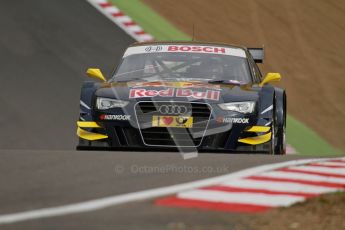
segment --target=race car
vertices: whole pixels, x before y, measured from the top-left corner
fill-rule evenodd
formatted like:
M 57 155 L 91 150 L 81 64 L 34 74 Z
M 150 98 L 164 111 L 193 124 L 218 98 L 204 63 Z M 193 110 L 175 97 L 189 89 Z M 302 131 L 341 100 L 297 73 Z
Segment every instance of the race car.
M 99 69 L 91 68 L 86 71 L 88 76 L 100 80 L 100 82 L 90 81 L 84 82 L 81 89 L 80 108 L 80 115 L 77 124 L 77 134 L 79 138 L 78 150 L 96 149 L 164 151 L 194 149 L 199 152 L 259 152 L 273 154 L 286 154 L 286 95 L 285 90 L 273 86 L 269 83 L 282 79 L 279 73 L 269 73 L 263 78 L 257 64 L 263 62 L 264 56 L 264 48 L 249 48 L 227 44 L 190 41 L 188 42 L 157 42 L 135 43 L 126 49 L 120 62 L 114 72 L 107 80 Z

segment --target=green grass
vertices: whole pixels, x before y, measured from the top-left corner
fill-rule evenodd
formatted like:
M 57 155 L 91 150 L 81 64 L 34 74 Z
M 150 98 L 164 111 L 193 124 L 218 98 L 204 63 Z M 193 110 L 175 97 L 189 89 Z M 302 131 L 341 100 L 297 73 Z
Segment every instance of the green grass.
M 306 126 L 301 122 L 289 115 L 287 117 L 287 142 L 295 148 L 300 154 L 307 155 L 316 155 L 320 156 L 329 155 L 335 155 L 342 154 L 341 150 L 336 149 L 329 144 L 323 139 L 315 132 L 311 129 Z
M 169 22 L 163 18 L 146 5 L 141 2 L 142 1 L 136 0 L 111 0 L 113 3 L 140 25 L 145 31 L 154 36 L 156 40 L 186 40 L 191 39 L 187 35 L 177 29 Z
M 138 0 L 111 0 L 113 3 L 134 20 L 147 32 L 154 36 L 156 40 L 192 40 L 189 36 L 180 31 L 173 25 L 154 11 L 149 7 Z M 340 150 L 334 148 L 312 130 L 291 116 L 287 116 L 287 142 L 295 148 L 299 154 L 319 156 L 343 154 Z

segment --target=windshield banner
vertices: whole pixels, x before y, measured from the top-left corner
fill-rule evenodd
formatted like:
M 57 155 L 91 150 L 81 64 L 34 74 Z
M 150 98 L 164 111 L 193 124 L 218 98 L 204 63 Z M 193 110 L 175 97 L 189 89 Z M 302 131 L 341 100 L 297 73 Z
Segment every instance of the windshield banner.
M 202 45 L 198 46 L 192 45 L 153 45 L 149 46 L 141 46 L 129 47 L 126 51 L 124 55 L 124 57 L 135 54 L 154 53 L 170 52 L 191 53 L 201 53 L 216 54 L 234 56 L 245 58 L 246 56 L 245 52 L 243 49 L 239 48 L 235 48 L 215 46 L 207 46 Z

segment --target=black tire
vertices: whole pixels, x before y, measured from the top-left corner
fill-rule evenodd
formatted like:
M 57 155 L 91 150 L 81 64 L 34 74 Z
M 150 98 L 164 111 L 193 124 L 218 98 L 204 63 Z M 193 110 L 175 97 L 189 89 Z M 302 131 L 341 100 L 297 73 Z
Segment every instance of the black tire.
M 276 119 L 275 125 L 274 129 L 272 126 L 272 137 L 274 144 L 274 150 L 273 154 L 276 155 L 285 155 L 286 153 L 286 120 L 284 117 L 283 123 L 282 125 L 276 124 L 278 123 Z M 274 138 L 273 136 L 274 134 Z
M 284 93 L 282 97 L 275 98 L 275 101 L 273 109 L 273 118 L 271 126 L 272 137 L 270 143 L 270 154 L 275 155 L 285 155 L 286 153 L 286 104 L 285 95 Z

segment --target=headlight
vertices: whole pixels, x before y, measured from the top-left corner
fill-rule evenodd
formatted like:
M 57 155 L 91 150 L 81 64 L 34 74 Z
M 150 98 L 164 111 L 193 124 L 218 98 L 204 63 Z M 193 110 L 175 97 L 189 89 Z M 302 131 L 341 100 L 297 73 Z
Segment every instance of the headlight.
M 97 97 L 96 103 L 97 109 L 103 110 L 113 108 L 120 108 L 124 107 L 129 103 L 128 101 L 116 100 L 117 99 L 103 98 L 99 97 L 98 99 Z
M 234 111 L 245 114 L 253 112 L 255 107 L 255 102 L 248 101 L 250 102 L 237 102 L 227 103 L 219 104 L 219 107 L 224 110 L 230 111 Z

